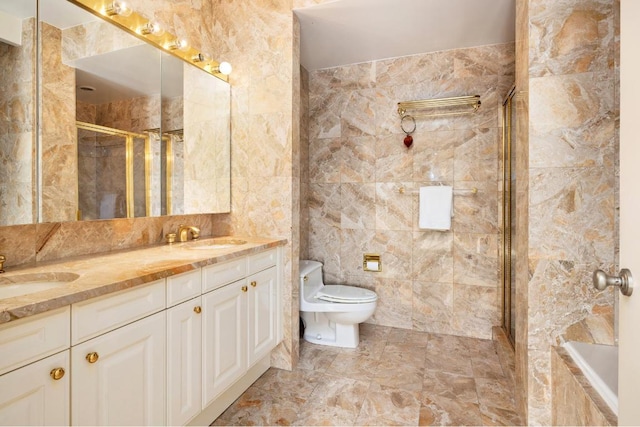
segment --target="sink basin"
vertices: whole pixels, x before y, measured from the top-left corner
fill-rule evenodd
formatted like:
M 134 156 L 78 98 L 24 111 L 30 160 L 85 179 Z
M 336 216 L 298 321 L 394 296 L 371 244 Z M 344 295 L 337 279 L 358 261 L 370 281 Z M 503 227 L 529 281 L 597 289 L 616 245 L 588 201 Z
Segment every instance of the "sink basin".
M 8 298 L 26 295 L 54 288 L 65 285 L 75 280 L 80 276 L 74 273 L 52 272 L 49 273 L 38 273 L 9 276 L 4 277 L 0 276 L 0 299 Z
M 187 246 L 188 249 L 195 249 L 206 250 L 228 248 L 239 246 L 247 243 L 246 240 L 231 238 L 222 238 L 218 239 L 213 239 L 194 244 Z

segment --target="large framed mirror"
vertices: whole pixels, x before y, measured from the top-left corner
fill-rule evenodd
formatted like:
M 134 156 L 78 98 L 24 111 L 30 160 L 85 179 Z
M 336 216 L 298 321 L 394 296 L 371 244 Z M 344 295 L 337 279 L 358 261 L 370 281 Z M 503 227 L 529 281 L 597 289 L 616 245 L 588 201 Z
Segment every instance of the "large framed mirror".
M 35 223 L 37 215 L 38 188 L 37 184 L 36 123 L 36 71 L 37 49 L 36 41 L 37 29 L 35 0 L 0 0 L 0 88 L 0 226 Z
M 31 68 L 39 68 L 38 79 L 32 78 L 31 86 L 23 84 L 25 93 L 31 96 L 34 116 L 38 104 L 40 122 L 38 138 L 33 138 L 30 148 L 21 150 L 35 153 L 30 160 L 24 155 L 4 154 L 12 149 L 4 133 L 0 154 L 9 163 L 28 171 L 31 179 L 27 184 L 12 183 L 12 189 L 0 187 L 3 225 L 30 223 L 37 219 L 42 222 L 104 219 L 181 214 L 230 212 L 230 85 L 224 81 L 65 0 L 39 0 L 37 49 L 12 56 L 33 57 Z M 34 23 L 35 1 L 30 16 L 25 11 L 18 17 L 14 9 L 30 0 L 0 0 L 0 11 Z M 17 66 L 1 63 L 3 75 Z M 33 124 L 27 133 L 36 134 Z M 28 136 L 14 137 L 23 142 Z M 23 198 L 16 202 L 15 193 Z M 21 180 L 28 181 L 25 173 Z M 23 190 L 30 184 L 30 191 Z

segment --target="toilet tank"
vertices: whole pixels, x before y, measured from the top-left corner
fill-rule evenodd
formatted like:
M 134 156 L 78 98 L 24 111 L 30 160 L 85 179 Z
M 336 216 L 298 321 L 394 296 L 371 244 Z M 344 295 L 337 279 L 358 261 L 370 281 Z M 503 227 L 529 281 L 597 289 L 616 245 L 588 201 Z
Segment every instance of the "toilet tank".
M 311 298 L 317 293 L 319 289 L 323 287 L 322 268 L 323 264 L 317 261 L 305 260 L 301 260 L 299 264 L 301 296 L 307 301 L 311 301 Z

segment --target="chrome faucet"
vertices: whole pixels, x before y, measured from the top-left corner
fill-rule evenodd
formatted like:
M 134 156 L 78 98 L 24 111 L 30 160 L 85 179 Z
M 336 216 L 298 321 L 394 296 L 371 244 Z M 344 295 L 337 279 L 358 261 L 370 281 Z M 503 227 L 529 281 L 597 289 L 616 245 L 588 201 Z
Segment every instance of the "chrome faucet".
M 189 232 L 191 233 L 192 237 L 193 240 L 197 240 L 199 238 L 200 234 L 200 229 L 194 226 L 190 226 L 180 225 L 178 231 L 179 242 L 185 242 L 188 240 L 188 236 Z

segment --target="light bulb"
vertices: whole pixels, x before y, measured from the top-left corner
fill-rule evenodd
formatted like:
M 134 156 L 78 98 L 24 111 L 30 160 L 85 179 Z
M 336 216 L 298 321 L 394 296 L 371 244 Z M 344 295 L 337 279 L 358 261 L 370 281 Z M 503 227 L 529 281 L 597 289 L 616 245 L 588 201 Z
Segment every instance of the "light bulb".
M 219 64 L 217 68 L 217 72 L 224 75 L 229 75 L 232 71 L 232 67 L 230 63 L 225 61 L 224 61 Z
M 150 21 L 142 27 L 139 30 L 141 34 L 146 35 L 150 35 L 159 36 L 163 34 L 164 32 L 163 28 L 161 26 L 158 22 Z
M 206 55 L 202 53 L 199 53 L 191 58 L 194 63 L 205 62 L 207 59 Z
M 113 16 L 116 15 L 126 17 L 131 15 L 132 11 L 125 2 L 117 1 L 113 1 L 110 6 L 105 9 L 105 13 L 109 16 Z
M 187 40 L 183 39 L 176 39 L 166 47 L 170 50 L 175 50 L 186 51 L 188 47 L 188 43 Z

